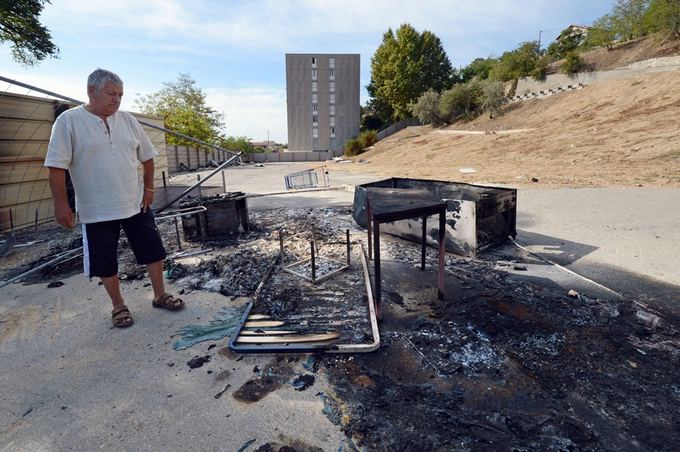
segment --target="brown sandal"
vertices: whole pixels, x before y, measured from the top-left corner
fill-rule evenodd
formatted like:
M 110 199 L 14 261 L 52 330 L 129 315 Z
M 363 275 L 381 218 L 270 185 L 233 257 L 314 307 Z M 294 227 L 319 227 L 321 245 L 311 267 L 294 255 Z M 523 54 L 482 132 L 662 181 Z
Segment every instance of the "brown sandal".
M 127 307 L 124 305 L 122 305 L 117 307 L 112 310 L 112 322 L 114 327 L 121 328 L 125 328 L 131 326 L 134 322 Z
M 179 298 L 175 298 L 170 294 L 166 293 L 156 299 L 152 303 L 153 307 L 165 309 L 173 311 L 180 310 L 185 307 L 185 303 Z

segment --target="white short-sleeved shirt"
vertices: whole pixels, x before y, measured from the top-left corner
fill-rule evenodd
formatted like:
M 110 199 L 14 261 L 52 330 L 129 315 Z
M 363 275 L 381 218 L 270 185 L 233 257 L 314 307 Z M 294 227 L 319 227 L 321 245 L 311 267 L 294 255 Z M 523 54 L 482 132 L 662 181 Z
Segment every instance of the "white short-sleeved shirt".
M 90 223 L 127 218 L 139 213 L 143 190 L 143 178 L 139 162 L 145 162 L 158 154 L 137 120 L 128 112 L 120 111 L 106 118 L 110 129 L 110 134 L 101 118 L 89 112 L 82 105 L 62 113 L 56 120 L 53 127 L 44 166 L 69 170 L 76 195 L 76 209 L 81 223 Z

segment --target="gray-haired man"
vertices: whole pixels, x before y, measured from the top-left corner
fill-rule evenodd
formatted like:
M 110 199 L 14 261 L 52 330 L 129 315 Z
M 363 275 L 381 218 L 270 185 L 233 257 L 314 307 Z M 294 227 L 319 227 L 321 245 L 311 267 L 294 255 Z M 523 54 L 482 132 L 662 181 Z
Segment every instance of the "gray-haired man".
M 76 209 L 82 226 L 85 274 L 89 277 L 99 276 L 113 304 L 112 319 L 115 327 L 132 326 L 133 320 L 121 294 L 118 274 L 117 255 L 118 239 L 122 227 L 139 264 L 146 264 L 154 293 L 153 306 L 173 310 L 183 309 L 184 302 L 165 292 L 162 271 L 162 262 L 166 255 L 150 206 L 154 195 L 154 157 L 157 152 L 135 118 L 127 112 L 118 111 L 123 93 L 123 82 L 116 74 L 99 68 L 87 78 L 88 103 L 66 111 L 57 118 L 53 127 L 45 163 L 49 170 L 49 183 L 53 198 L 57 223 L 69 229 L 75 228 L 75 215 L 68 204 L 65 180 L 68 169 L 76 195 Z M 141 178 L 138 170 L 141 163 Z

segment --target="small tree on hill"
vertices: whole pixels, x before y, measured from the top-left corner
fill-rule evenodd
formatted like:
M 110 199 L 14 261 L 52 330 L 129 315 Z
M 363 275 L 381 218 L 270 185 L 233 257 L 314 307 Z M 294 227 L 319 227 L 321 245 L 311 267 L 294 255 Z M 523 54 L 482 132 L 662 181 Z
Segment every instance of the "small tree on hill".
M 488 112 L 491 116 L 498 115 L 501 106 L 505 99 L 505 91 L 503 82 L 493 81 L 482 84 L 482 94 L 480 98 L 480 106 L 482 110 Z
M 416 102 L 411 107 L 412 114 L 423 124 L 430 124 L 437 126 L 448 123 L 448 118 L 440 112 L 440 94 L 432 90 L 428 90 L 420 96 Z
M 662 31 L 667 31 L 673 34 L 676 38 L 680 38 L 680 1 L 676 0 L 651 0 L 649 7 L 643 19 L 645 29 L 651 32 Z
M 581 71 L 584 69 L 585 65 L 583 61 L 580 56 L 575 52 L 573 51 L 566 54 L 565 60 L 561 67 L 561 71 L 566 74 L 570 75 Z
M 442 115 L 453 120 L 459 117 L 473 118 L 480 105 L 482 92 L 480 84 L 474 80 L 465 84 L 456 84 L 449 90 L 444 91 L 441 95 L 439 109 Z

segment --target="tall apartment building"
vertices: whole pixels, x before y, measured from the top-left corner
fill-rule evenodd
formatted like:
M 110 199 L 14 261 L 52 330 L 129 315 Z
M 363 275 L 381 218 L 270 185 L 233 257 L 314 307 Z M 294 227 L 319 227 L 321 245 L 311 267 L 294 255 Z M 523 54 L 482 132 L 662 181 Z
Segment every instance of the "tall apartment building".
M 345 141 L 358 135 L 360 123 L 360 54 L 286 54 L 287 123 L 288 127 L 288 149 L 292 151 L 332 150 L 344 145 Z

